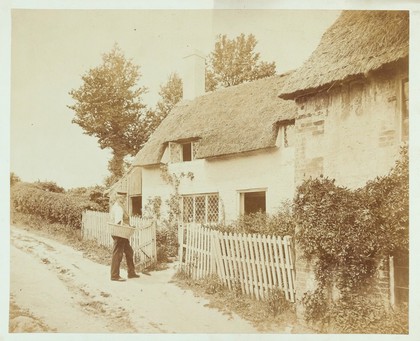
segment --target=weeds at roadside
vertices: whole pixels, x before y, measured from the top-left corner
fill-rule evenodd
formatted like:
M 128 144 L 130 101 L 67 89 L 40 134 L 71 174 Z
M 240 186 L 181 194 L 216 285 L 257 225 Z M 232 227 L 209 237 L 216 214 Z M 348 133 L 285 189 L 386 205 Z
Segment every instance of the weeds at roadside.
M 287 301 L 284 297 L 284 293 L 279 289 L 271 292 L 266 300 L 259 301 L 249 296 L 242 293 L 240 282 L 236 281 L 230 291 L 223 283 L 222 280 L 215 274 L 196 280 L 192 279 L 185 269 L 181 269 L 173 276 L 173 281 L 179 286 L 184 289 L 190 289 L 197 296 L 204 297 L 209 300 L 208 307 L 217 309 L 223 313 L 230 315 L 234 313 L 243 318 L 249 321 L 259 330 L 263 332 L 265 331 L 276 330 L 282 331 L 297 323 L 293 304 Z

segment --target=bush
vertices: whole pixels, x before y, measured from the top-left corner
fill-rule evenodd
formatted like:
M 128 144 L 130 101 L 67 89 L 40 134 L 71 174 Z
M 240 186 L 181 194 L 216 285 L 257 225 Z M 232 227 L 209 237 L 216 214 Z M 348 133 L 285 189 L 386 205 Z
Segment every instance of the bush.
M 241 216 L 238 220 L 228 225 L 223 224 L 211 225 L 207 227 L 223 232 L 242 233 L 253 234 L 255 233 L 267 235 L 284 236 L 288 235 L 293 236 L 295 229 L 295 221 L 292 210 L 292 204 L 286 200 L 282 205 L 278 212 L 272 215 L 261 212 L 253 213 Z
M 163 223 L 164 225 L 156 231 L 157 262 L 166 262 L 177 255 L 178 247 L 178 239 L 177 226 L 172 226 L 169 222 L 165 221 Z
M 98 211 L 107 212 L 109 211 L 109 198 L 104 195 L 105 187 L 96 185 L 98 186 L 87 187 L 83 187 L 73 188 L 68 191 L 68 195 L 69 194 L 83 200 L 88 200 L 94 202 L 99 206 Z
M 18 212 L 32 214 L 44 219 L 51 223 L 58 223 L 76 228 L 81 228 L 81 219 L 83 211 L 88 210 L 98 210 L 99 208 L 97 204 L 88 200 L 84 200 L 67 194 L 51 192 L 40 189 L 37 184 L 18 183 L 11 189 L 11 206 Z
M 307 261 L 314 260 L 315 271 L 318 287 L 315 292 L 305 294 L 302 301 L 305 307 L 307 320 L 316 321 L 322 325 L 331 321 L 357 331 L 355 325 L 364 326 L 361 321 L 370 321 L 373 325 L 385 317 L 384 309 L 365 299 L 375 282 L 374 277 L 380 260 L 401 250 L 407 252 L 408 248 L 408 150 L 404 146 L 401 151 L 401 158 L 387 176 L 380 177 L 367 183 L 365 187 L 356 190 L 352 190 L 335 185 L 334 180 L 323 178 L 305 180 L 299 187 L 294 202 L 294 210 L 299 228 L 295 237 Z M 339 290 L 338 300 L 331 302 L 331 291 L 333 287 Z
M 11 172 L 10 175 L 10 186 L 12 186 L 17 183 L 21 181 L 21 179 L 13 172 Z
M 334 332 L 345 333 L 366 333 L 371 334 L 375 333 L 386 334 L 408 334 L 408 312 L 407 308 L 388 309 L 376 300 L 369 299 L 362 295 L 358 295 L 347 301 L 338 301 L 331 306 L 328 311 L 328 318 L 330 322 L 329 328 Z
M 64 193 L 65 191 L 66 190 L 62 187 L 58 186 L 55 182 L 51 181 L 46 181 L 42 182 L 38 180 L 38 181 L 34 183 L 34 186 L 42 190 L 49 192 L 60 193 Z

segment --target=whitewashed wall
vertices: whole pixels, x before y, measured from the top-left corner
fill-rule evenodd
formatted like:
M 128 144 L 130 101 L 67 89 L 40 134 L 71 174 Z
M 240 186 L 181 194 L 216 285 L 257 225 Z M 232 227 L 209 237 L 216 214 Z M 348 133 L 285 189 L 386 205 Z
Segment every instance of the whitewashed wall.
M 294 192 L 294 151 L 292 147 L 287 148 L 281 147 L 267 150 L 244 154 L 234 157 L 217 158 L 210 160 L 196 160 L 188 162 L 169 164 L 168 171 L 176 174 L 192 172 L 194 176 L 193 180 L 183 177 L 178 191 L 182 195 L 208 193 L 218 193 L 224 209 L 221 215 L 227 222 L 237 219 L 240 213 L 240 191 L 256 189 L 266 189 L 266 209 L 268 213 L 276 212 L 284 200 L 293 198 Z M 143 205 L 147 204 L 148 198 L 160 196 L 163 202 L 168 199 L 173 189 L 163 181 L 160 175 L 162 171 L 157 167 L 143 169 Z M 161 214 L 165 215 L 165 204 Z

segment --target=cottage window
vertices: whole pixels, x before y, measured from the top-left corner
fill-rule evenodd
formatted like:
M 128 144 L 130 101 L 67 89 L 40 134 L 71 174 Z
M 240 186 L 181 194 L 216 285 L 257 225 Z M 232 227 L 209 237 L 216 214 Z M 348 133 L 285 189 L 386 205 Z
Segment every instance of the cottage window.
M 169 152 L 170 162 L 173 163 L 181 162 L 182 161 L 181 156 L 182 149 L 180 144 L 173 142 L 169 142 Z
M 192 143 L 190 142 L 188 143 L 186 143 L 182 144 L 182 161 L 191 161 L 192 159 Z
M 196 158 L 198 147 L 198 142 L 189 142 L 181 143 L 171 142 L 169 143 L 169 147 L 170 159 L 171 163 L 184 162 L 195 160 Z
M 184 223 L 192 222 L 199 223 L 217 223 L 219 220 L 219 199 L 218 194 L 203 194 L 201 195 L 187 195 L 182 197 L 182 206 L 183 210 L 182 215 Z
M 131 215 L 136 216 L 142 216 L 142 196 L 131 196 Z
M 266 190 L 263 191 L 249 191 L 240 193 L 240 213 L 243 215 L 261 212 L 266 213 Z
M 390 264 L 390 295 L 392 305 L 401 305 L 408 304 L 409 298 L 409 257 L 408 252 L 403 252 L 399 251 L 394 256 L 389 258 Z
M 409 132 L 409 83 L 407 78 L 402 80 L 401 91 L 401 137 L 402 141 L 406 141 L 408 140 Z

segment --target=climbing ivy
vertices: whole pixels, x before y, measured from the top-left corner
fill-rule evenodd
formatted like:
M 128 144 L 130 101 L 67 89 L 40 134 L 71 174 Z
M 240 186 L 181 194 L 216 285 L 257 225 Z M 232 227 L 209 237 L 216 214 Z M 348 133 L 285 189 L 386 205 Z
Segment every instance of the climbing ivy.
M 361 312 L 359 308 L 363 305 L 358 297 L 370 290 L 380 259 L 399 251 L 408 249 L 408 205 L 409 201 L 408 186 L 408 146 L 402 146 L 400 154 L 400 158 L 388 175 L 380 177 L 368 182 L 363 188 L 352 190 L 335 184 L 334 180 L 322 177 L 305 181 L 298 188 L 294 203 L 294 211 L 298 229 L 296 237 L 305 259 L 313 262 L 318 288 L 313 292 L 306 293 L 302 300 L 305 307 L 307 320 L 317 321 L 324 324 L 331 319 L 336 319 L 342 315 L 331 315 L 332 307 L 353 307 L 346 316 L 350 321 L 359 321 Z M 338 291 L 338 300 L 331 304 L 331 294 L 333 287 Z M 366 307 L 373 305 L 365 301 Z M 378 316 L 373 310 L 374 320 Z
M 168 184 L 172 186 L 173 190 L 174 191 L 170 194 L 170 198 L 166 200 L 166 204 L 168 205 L 169 209 L 169 214 L 168 219 L 170 223 L 177 224 L 180 217 L 181 211 L 180 203 L 181 197 L 179 193 L 179 187 L 182 179 L 186 178 L 192 181 L 194 179 L 194 175 L 191 171 L 186 173 L 182 172 L 178 175 L 174 173 L 170 173 L 166 164 L 161 166 L 161 178 Z

